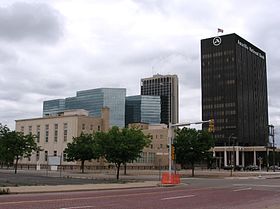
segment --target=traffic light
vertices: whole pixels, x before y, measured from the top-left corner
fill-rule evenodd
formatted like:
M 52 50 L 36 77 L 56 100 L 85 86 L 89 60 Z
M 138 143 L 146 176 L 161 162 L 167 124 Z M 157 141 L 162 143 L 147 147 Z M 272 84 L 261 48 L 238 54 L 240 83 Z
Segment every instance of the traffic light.
M 174 160 L 175 160 L 175 148 L 173 144 L 171 146 L 171 159 Z
M 208 132 L 212 132 L 212 134 L 215 130 L 214 123 L 214 119 L 210 119 L 209 122 Z

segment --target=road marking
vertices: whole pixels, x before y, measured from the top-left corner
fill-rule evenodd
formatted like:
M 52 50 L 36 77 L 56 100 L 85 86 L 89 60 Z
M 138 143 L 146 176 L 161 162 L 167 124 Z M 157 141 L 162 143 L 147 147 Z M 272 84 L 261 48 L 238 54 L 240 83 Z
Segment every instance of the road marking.
M 244 188 L 233 190 L 235 192 L 244 191 L 253 189 L 250 187 L 246 188 Z
M 276 188 L 280 188 L 280 185 L 266 185 L 252 184 L 232 184 L 235 186 L 244 186 L 259 187 L 267 187 Z
M 177 199 L 186 198 L 193 197 L 196 195 L 188 195 L 184 196 L 177 196 L 173 197 L 163 198 L 160 200 L 168 200 Z
M 61 209 L 79 209 L 88 208 L 92 208 L 96 206 L 76 206 L 78 207 L 74 207 L 60 208 Z
M 4 202 L 0 202 L 0 205 L 19 204 L 34 203 L 53 202 L 69 201 L 80 200 L 96 199 L 107 198 L 127 197 L 132 196 L 146 195 L 150 195 L 160 193 L 177 193 L 181 191 L 187 191 L 184 189 L 176 189 L 178 190 L 161 191 L 163 190 L 149 192 L 137 193 L 129 194 L 125 194 L 115 195 L 117 194 L 111 195 L 106 195 L 94 197 L 95 196 L 82 197 L 64 198 L 58 199 L 54 199 L 36 200 L 26 200 L 16 201 Z M 216 187 L 205 187 L 207 188 L 202 188 L 187 190 L 190 191 L 200 191 L 207 190 L 215 188 Z

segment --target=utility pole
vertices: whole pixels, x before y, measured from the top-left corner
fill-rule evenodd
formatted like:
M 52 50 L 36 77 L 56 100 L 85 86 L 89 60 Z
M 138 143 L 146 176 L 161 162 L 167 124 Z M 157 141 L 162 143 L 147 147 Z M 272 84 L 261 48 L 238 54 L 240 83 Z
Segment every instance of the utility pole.
M 272 126 L 272 133 L 273 147 L 273 172 L 275 172 L 275 145 L 274 132 L 274 126 Z
M 234 163 L 234 141 L 233 141 L 232 146 L 231 161 L 231 173 L 230 175 L 232 178 L 233 174 L 233 170 L 235 166 Z M 229 137 L 229 146 L 230 148 L 230 143 L 231 139 L 233 139 L 233 137 L 234 133 L 232 133 Z

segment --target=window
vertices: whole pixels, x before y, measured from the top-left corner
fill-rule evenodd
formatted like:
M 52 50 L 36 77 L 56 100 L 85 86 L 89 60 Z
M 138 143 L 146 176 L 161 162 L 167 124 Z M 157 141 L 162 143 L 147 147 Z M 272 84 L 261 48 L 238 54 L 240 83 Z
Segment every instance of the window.
M 37 125 L 36 131 L 37 133 L 37 143 L 41 142 L 40 141 L 40 125 Z
M 93 125 L 91 123 L 90 128 L 90 130 L 93 130 Z
M 21 132 L 24 133 L 24 126 L 21 126 Z
M 98 125 L 98 131 L 102 130 L 101 129 L 100 125 Z
M 57 142 L 58 140 L 58 124 L 54 124 L 54 142 Z
M 45 125 L 45 142 L 48 142 L 49 134 L 49 125 L 47 125 L 49 124 Z
M 82 124 L 82 130 L 85 130 L 85 124 Z
M 147 163 L 154 163 L 155 159 L 155 153 L 148 153 L 147 159 Z
M 40 151 L 37 151 L 36 154 L 36 161 L 39 161 L 40 157 Z
M 28 129 L 29 134 L 32 134 L 32 126 L 29 126 Z
M 57 156 L 57 152 L 58 151 L 54 150 L 54 156 Z
M 64 130 L 64 142 L 68 141 L 67 140 L 67 130 Z
M 64 137 L 64 142 L 68 141 L 67 140 L 67 133 L 68 135 L 67 131 L 68 125 L 67 123 L 64 123 L 63 128 L 64 126 L 64 134 L 63 132 L 64 136 L 63 139 Z
M 48 151 L 45 151 L 45 161 L 48 161 Z

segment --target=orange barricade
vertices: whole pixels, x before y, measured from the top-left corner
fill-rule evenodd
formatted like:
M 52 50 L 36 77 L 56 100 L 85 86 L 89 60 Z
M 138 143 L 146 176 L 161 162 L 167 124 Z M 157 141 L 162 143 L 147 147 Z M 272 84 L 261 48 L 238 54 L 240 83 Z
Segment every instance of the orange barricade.
M 164 172 L 162 175 L 162 178 L 161 183 L 164 184 L 179 184 L 180 182 L 180 176 L 179 174 L 175 174 L 173 173 L 169 174 L 168 172 Z

